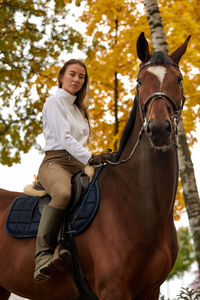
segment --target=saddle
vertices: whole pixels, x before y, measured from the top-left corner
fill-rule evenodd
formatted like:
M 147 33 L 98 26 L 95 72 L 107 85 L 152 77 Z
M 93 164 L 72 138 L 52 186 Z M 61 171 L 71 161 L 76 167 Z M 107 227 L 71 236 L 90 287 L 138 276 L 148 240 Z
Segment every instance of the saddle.
M 72 195 L 70 204 L 66 212 L 66 228 L 70 225 L 70 229 L 66 229 L 65 232 L 73 232 L 73 236 L 77 235 L 87 228 L 92 221 L 97 211 L 99 204 L 99 192 L 97 180 L 98 175 L 102 167 L 97 167 L 91 183 L 88 176 L 82 171 L 75 175 L 72 179 Z M 44 206 L 49 204 L 51 197 L 45 191 L 46 195 L 41 196 L 37 196 L 23 195 L 16 198 L 13 202 L 7 217 L 6 225 L 6 229 L 7 233 L 16 238 L 21 238 L 36 237 L 42 211 Z M 38 181 L 36 184 L 39 191 L 44 191 L 42 187 Z
M 72 192 L 70 204 L 70 210 L 73 210 L 78 203 L 81 198 L 82 200 L 82 198 L 86 192 L 90 183 L 90 179 L 83 169 L 80 171 L 72 176 L 71 182 L 72 186 Z M 47 195 L 47 193 L 38 179 L 33 185 L 29 185 L 24 188 L 24 192 L 26 195 L 35 196 L 39 196 L 43 197 L 43 196 Z M 41 212 L 42 208 L 40 208 Z M 46 199 L 45 196 L 44 199 Z M 43 205 L 44 204 L 40 205 L 43 206 Z
M 71 202 L 75 204 L 72 206 L 75 206 L 79 199 L 83 196 L 86 191 L 88 187 L 90 182 L 91 182 L 95 172 L 95 168 L 92 166 L 87 165 L 85 168 L 73 175 L 71 181 L 72 187 L 72 191 Z M 25 195 L 34 196 L 38 196 L 42 197 L 47 194 L 47 193 L 40 182 L 39 177 L 36 182 L 33 184 L 29 184 L 24 187 L 24 193 Z

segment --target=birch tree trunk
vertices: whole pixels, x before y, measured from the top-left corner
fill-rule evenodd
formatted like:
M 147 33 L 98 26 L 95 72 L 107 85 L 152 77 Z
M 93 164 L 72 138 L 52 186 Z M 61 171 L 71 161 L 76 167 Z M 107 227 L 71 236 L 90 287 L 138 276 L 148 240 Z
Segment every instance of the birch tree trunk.
M 182 122 L 180 119 L 179 126 L 179 135 L 178 133 L 179 141 L 178 153 L 179 159 L 179 167 L 181 180 L 183 189 L 184 199 L 185 203 L 191 230 L 194 242 L 194 246 L 198 265 L 200 274 L 200 204 L 198 192 L 195 178 L 193 166 L 186 137 L 184 127 Z M 151 32 L 154 50 L 155 51 L 163 51 L 168 53 L 168 49 L 161 17 L 159 9 L 157 0 L 144 0 L 144 4 Z
M 168 53 L 168 45 L 166 41 L 164 30 L 160 13 L 157 0 L 144 0 L 144 4 L 151 32 L 154 50 L 158 51 L 162 51 L 166 53 Z
M 114 135 L 117 135 L 119 131 L 119 126 L 118 109 L 119 94 L 118 85 L 118 75 L 117 71 L 115 71 L 114 76 L 114 110 L 115 122 Z M 118 38 L 118 29 L 119 23 L 117 18 L 115 21 L 115 45 L 117 44 Z M 117 150 L 118 141 L 116 140 L 114 144 L 114 151 L 118 151 Z
M 191 230 L 194 242 L 194 246 L 199 269 L 199 275 L 200 273 L 200 203 L 199 198 L 196 181 L 194 173 L 193 165 L 185 133 L 185 132 L 182 120 L 179 123 L 179 130 L 178 134 L 179 144 L 178 150 L 179 164 L 180 175 L 183 189 L 184 199 L 185 203 Z

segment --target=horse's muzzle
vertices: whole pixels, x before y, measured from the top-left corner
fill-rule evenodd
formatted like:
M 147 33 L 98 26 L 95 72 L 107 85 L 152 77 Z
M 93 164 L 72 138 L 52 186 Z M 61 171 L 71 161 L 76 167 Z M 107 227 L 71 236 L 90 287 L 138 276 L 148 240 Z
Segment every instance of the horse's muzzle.
M 166 120 L 158 124 L 152 119 L 153 120 L 149 120 L 147 125 L 146 132 L 148 136 L 151 141 L 153 146 L 158 147 L 168 146 L 170 144 L 171 140 L 172 128 L 171 124 L 169 120 Z

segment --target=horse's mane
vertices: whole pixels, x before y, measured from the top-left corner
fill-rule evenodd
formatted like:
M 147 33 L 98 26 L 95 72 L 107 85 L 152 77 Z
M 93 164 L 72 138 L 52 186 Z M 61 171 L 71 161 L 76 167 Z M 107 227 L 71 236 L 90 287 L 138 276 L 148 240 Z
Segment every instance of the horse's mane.
M 117 158 L 116 158 L 118 161 L 127 143 L 129 137 L 134 127 L 135 123 L 137 109 L 138 103 L 138 95 L 136 95 L 134 101 L 134 105 L 129 115 L 128 121 L 127 122 L 123 130 L 118 151 L 117 154 Z M 168 65 L 173 63 L 172 59 L 165 53 L 161 51 L 157 51 L 153 53 L 149 61 L 151 64 L 158 65 Z
M 133 129 L 135 124 L 137 108 L 138 104 L 138 95 L 136 95 L 134 100 L 134 104 L 130 113 L 129 116 L 128 120 L 123 130 L 118 151 L 117 154 L 117 160 L 119 159 L 125 147 L 129 137 Z
M 161 51 L 157 51 L 153 53 L 149 61 L 151 61 L 149 62 L 155 65 L 166 65 L 173 64 L 173 62 L 171 58 L 165 53 Z

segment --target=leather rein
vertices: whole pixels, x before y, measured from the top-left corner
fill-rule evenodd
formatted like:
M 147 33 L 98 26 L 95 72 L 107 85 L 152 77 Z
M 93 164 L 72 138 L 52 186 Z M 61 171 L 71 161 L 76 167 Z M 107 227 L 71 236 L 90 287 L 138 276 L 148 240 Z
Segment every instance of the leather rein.
M 154 101 L 158 98 L 162 98 L 167 100 L 172 106 L 173 107 L 173 111 L 170 110 L 170 107 L 166 106 L 170 114 L 170 119 L 172 123 L 172 127 L 174 132 L 175 140 L 175 146 L 178 147 L 177 141 L 178 129 L 178 123 L 180 119 L 181 113 L 182 112 L 185 100 L 183 88 L 182 83 L 181 84 L 181 98 L 182 102 L 181 105 L 177 105 L 173 99 L 167 94 L 162 92 L 157 92 L 153 93 L 145 100 L 144 105 L 139 104 L 139 105 L 141 109 L 143 121 L 143 124 L 139 132 L 137 140 L 130 154 L 127 159 L 122 160 L 115 162 L 108 160 L 107 161 L 108 164 L 117 165 L 129 161 L 132 157 L 138 145 L 141 140 L 143 133 L 147 130 L 148 120 L 146 116 L 147 109 L 153 98 L 153 102 Z M 137 78 L 136 95 L 136 99 L 139 99 L 139 81 Z M 154 65 L 150 62 L 148 62 L 140 66 L 139 73 L 145 67 L 150 65 Z M 174 63 L 170 63 L 170 65 L 172 65 L 179 69 L 178 65 Z

